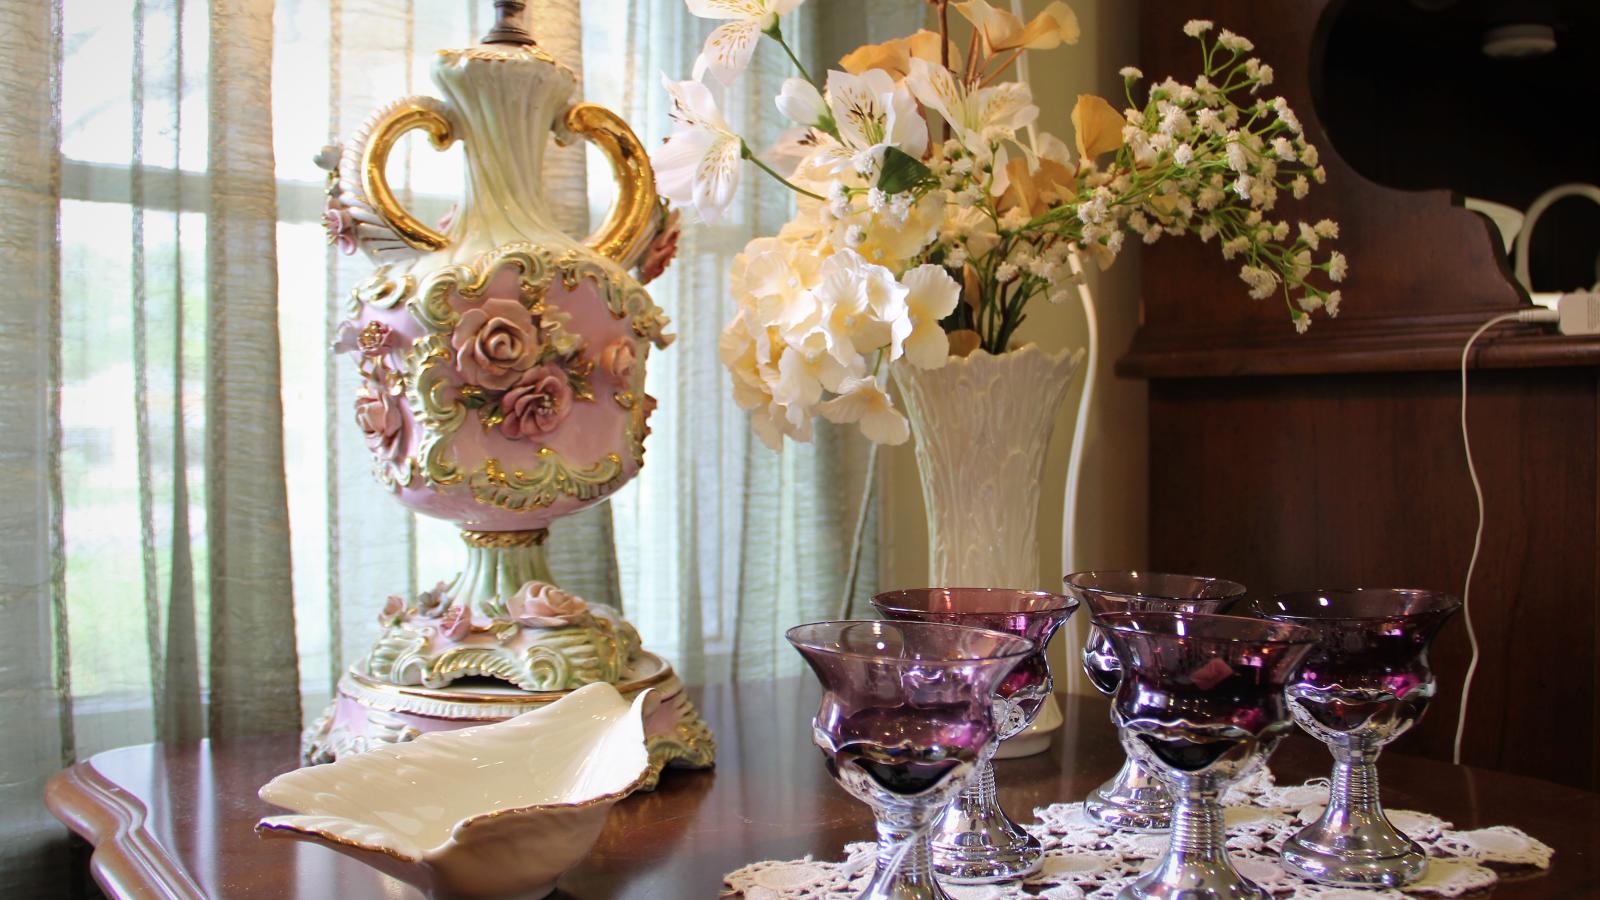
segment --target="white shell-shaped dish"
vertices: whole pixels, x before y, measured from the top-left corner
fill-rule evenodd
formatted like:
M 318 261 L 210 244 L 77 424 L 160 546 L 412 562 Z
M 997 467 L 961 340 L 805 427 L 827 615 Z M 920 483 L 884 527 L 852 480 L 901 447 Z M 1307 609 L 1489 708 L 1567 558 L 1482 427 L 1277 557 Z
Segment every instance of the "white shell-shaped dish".
M 263 818 L 256 827 L 263 837 L 284 837 L 320 843 L 418 887 L 430 897 L 544 897 L 553 890 L 558 877 L 588 855 L 612 805 L 638 787 L 650 770 L 642 718 L 648 690 L 629 703 L 612 685 L 598 682 L 579 689 L 557 702 L 500 723 L 424 735 L 411 742 L 380 748 L 278 776 L 258 791 L 262 799 L 298 814 Z

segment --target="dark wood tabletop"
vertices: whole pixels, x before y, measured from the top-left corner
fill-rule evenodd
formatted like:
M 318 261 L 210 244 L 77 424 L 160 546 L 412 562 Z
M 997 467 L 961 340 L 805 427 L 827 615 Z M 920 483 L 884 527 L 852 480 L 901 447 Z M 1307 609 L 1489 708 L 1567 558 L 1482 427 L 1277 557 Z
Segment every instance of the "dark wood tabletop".
M 562 879 L 557 898 L 716 898 L 724 874 L 752 861 L 801 857 L 839 858 L 844 843 L 871 838 L 868 810 L 833 784 L 810 740 L 809 721 L 819 692 L 810 678 L 690 689 L 718 740 L 718 768 L 706 772 L 668 771 L 657 791 L 628 797 L 616 806 L 590 858 Z M 47 790 L 47 803 L 57 816 L 96 846 L 91 867 L 108 894 L 121 897 L 318 898 L 417 897 L 415 890 L 323 847 L 257 837 L 252 828 L 260 817 L 279 811 L 255 797 L 260 784 L 297 765 L 297 735 L 174 746 L 144 745 L 109 751 L 57 775 Z M 1464 829 L 1504 823 L 1522 828 L 1557 849 L 1551 870 L 1500 883 L 1494 898 L 1600 897 L 1600 795 L 1530 778 L 1455 766 L 1389 753 L 1380 762 L 1386 804 L 1431 812 Z M 1066 723 L 1047 754 L 997 763 L 1003 803 L 1021 821 L 1038 805 L 1077 799 L 1112 773 L 1121 760 L 1102 698 L 1063 695 Z M 1329 760 L 1321 746 L 1297 734 L 1272 761 L 1281 783 L 1324 774 Z

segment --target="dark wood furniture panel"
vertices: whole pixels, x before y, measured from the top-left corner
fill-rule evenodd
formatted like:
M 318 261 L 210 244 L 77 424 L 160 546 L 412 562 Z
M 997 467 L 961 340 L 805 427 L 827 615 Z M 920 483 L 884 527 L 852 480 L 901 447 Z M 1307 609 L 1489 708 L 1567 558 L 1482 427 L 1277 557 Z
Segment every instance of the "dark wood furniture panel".
M 1150 562 L 1153 567 L 1227 575 L 1260 592 L 1315 586 L 1394 585 L 1461 591 L 1476 524 L 1476 508 L 1460 442 L 1458 364 L 1465 338 L 1489 317 L 1527 305 L 1487 220 L 1458 206 L 1448 190 L 1402 191 L 1374 183 L 1345 163 L 1320 120 L 1313 96 L 1339 87 L 1321 80 L 1321 41 L 1343 4 L 1335 0 L 1162 0 L 1141 6 L 1142 68 L 1153 78 L 1193 78 L 1196 53 L 1180 29 L 1187 18 L 1206 18 L 1247 35 L 1278 72 L 1273 88 L 1291 100 L 1328 170 L 1328 183 L 1286 213 L 1293 219 L 1336 218 L 1352 270 L 1339 319 L 1319 322 L 1302 338 L 1289 329 L 1279 303 L 1247 300 L 1234 266 L 1219 259 L 1215 246 L 1169 239 L 1143 250 L 1143 323 L 1118 371 L 1150 380 Z M 1474 686 L 1465 753 L 1467 762 L 1593 788 L 1600 783 L 1600 620 L 1600 381 L 1600 339 L 1552 336 L 1530 325 L 1494 328 L 1473 350 L 1470 410 L 1474 450 L 1486 494 L 1487 524 L 1471 601 L 1483 653 Z M 1434 708 L 1412 739 L 1412 751 L 1448 760 L 1468 652 L 1464 623 L 1457 617 L 1435 651 L 1442 686 Z M 1358 136 L 1375 143 L 1428 139 L 1428 135 L 1387 134 Z
M 626 798 L 615 807 L 591 857 L 561 881 L 554 897 L 572 900 L 685 900 L 718 897 L 724 873 L 762 859 L 840 858 L 844 843 L 872 838 L 870 813 L 833 783 L 810 739 L 809 722 L 818 702 L 815 683 L 809 678 L 690 690 L 719 740 L 718 768 L 707 772 L 668 771 L 657 791 Z M 95 844 L 93 872 L 113 897 L 307 898 L 416 898 L 415 891 L 327 848 L 258 837 L 251 831 L 258 817 L 276 811 L 255 797 L 256 786 L 295 765 L 299 737 L 289 734 L 249 740 L 174 746 L 145 745 L 107 752 L 62 773 L 52 782 L 46 799 L 56 815 Z M 1495 900 L 1584 897 L 1600 879 L 1600 795 L 1537 780 L 1391 754 L 1383 759 L 1386 801 L 1394 807 L 1427 810 L 1466 828 L 1510 823 L 1553 845 L 1557 853 L 1551 870 L 1501 882 Z M 1102 698 L 1062 696 L 1067 723 L 1046 755 L 996 763 L 1002 800 L 1019 819 L 1036 806 L 1079 798 L 1114 772 L 1121 759 Z M 1325 773 L 1329 758 L 1321 745 L 1296 734 L 1273 760 L 1274 771 L 1286 782 Z
M 1150 385 L 1152 566 L 1157 569 L 1225 573 L 1259 594 L 1314 586 L 1421 586 L 1461 591 L 1476 526 L 1476 505 L 1459 439 L 1459 380 L 1450 373 L 1422 373 L 1399 380 L 1387 373 L 1314 378 L 1161 379 Z M 1586 367 L 1474 373 L 1469 407 L 1475 457 L 1485 490 L 1486 527 L 1471 600 L 1482 655 L 1472 690 L 1463 758 L 1467 763 L 1592 786 L 1596 781 L 1596 553 L 1597 373 Z M 1448 760 L 1469 651 L 1465 623 L 1458 615 L 1436 643 L 1432 658 L 1441 684 L 1433 706 L 1407 742 L 1408 751 Z

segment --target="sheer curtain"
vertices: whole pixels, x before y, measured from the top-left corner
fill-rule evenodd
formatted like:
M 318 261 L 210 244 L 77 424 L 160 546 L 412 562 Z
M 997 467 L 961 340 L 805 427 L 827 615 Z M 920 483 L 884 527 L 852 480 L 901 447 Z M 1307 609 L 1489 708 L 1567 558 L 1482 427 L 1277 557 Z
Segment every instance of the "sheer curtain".
M 474 41 L 490 20 L 489 0 L 10 0 L 0 5 L 0 236 L 9 283 L 0 300 L 0 455 L 0 589 L 7 627 L 0 631 L 0 879 L 21 896 L 62 890 L 62 832 L 38 802 L 45 780 L 57 769 L 119 744 L 291 731 L 321 710 L 343 665 L 367 649 L 384 595 L 413 592 L 455 572 L 461 547 L 451 525 L 408 517 L 374 481 L 349 409 L 355 378 L 326 352 L 350 288 L 367 265 L 329 250 L 321 229 L 322 173 L 310 160 L 323 143 L 350 132 L 373 107 L 402 94 L 432 92 L 427 73 L 434 49 Z M 772 231 L 789 215 L 789 196 L 751 171 L 736 215 L 716 227 L 687 226 L 678 262 L 651 290 L 676 321 L 677 344 L 652 356 L 648 389 L 660 399 L 644 473 L 607 505 L 558 524 L 552 539 L 556 577 L 588 598 L 622 603 L 645 637 L 692 681 L 789 673 L 799 665 L 780 638 L 788 625 L 837 613 L 868 457 L 859 439 L 821 431 L 816 443 L 773 455 L 752 438 L 715 356 L 716 336 L 730 312 L 723 282 L 730 257 L 755 233 Z M 529 18 L 541 43 L 585 76 L 587 96 L 621 111 L 649 143 L 668 131 L 659 72 L 685 77 L 709 24 L 689 17 L 677 0 L 535 0 Z M 459 151 L 440 153 L 409 137 L 391 160 L 391 180 L 424 220 L 444 214 L 459 188 Z M 584 231 L 589 207 L 610 202 L 604 165 L 574 149 L 555 158 L 549 186 L 572 232 Z M 722 99 L 758 148 L 776 136 L 771 98 L 786 69 L 766 51 L 749 77 Z M 816 23 L 838 31 L 862 10 L 843 1 L 803 6 L 783 26 L 819 64 L 838 57 Z M 871 593 L 877 554 L 868 540 L 855 592 Z

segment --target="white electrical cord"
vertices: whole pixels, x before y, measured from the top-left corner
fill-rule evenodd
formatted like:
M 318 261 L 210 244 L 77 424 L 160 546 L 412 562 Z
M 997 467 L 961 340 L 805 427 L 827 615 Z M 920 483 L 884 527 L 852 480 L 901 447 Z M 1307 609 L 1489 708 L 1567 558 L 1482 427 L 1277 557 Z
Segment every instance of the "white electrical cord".
M 1526 310 L 1503 314 L 1488 320 L 1471 335 L 1463 347 L 1460 366 L 1461 376 L 1461 431 L 1466 460 L 1477 503 L 1477 524 L 1472 551 L 1462 593 L 1462 606 L 1470 647 L 1470 659 L 1464 679 L 1453 746 L 1453 764 L 1461 765 L 1461 754 L 1472 682 L 1479 659 L 1479 646 L 1473 625 L 1469 600 L 1472 579 L 1480 552 L 1485 522 L 1485 505 L 1482 487 L 1472 459 L 1467 414 L 1467 375 L 1470 350 L 1479 337 L 1492 327 L 1510 321 L 1549 323 L 1556 321 L 1553 310 L 1538 309 Z

